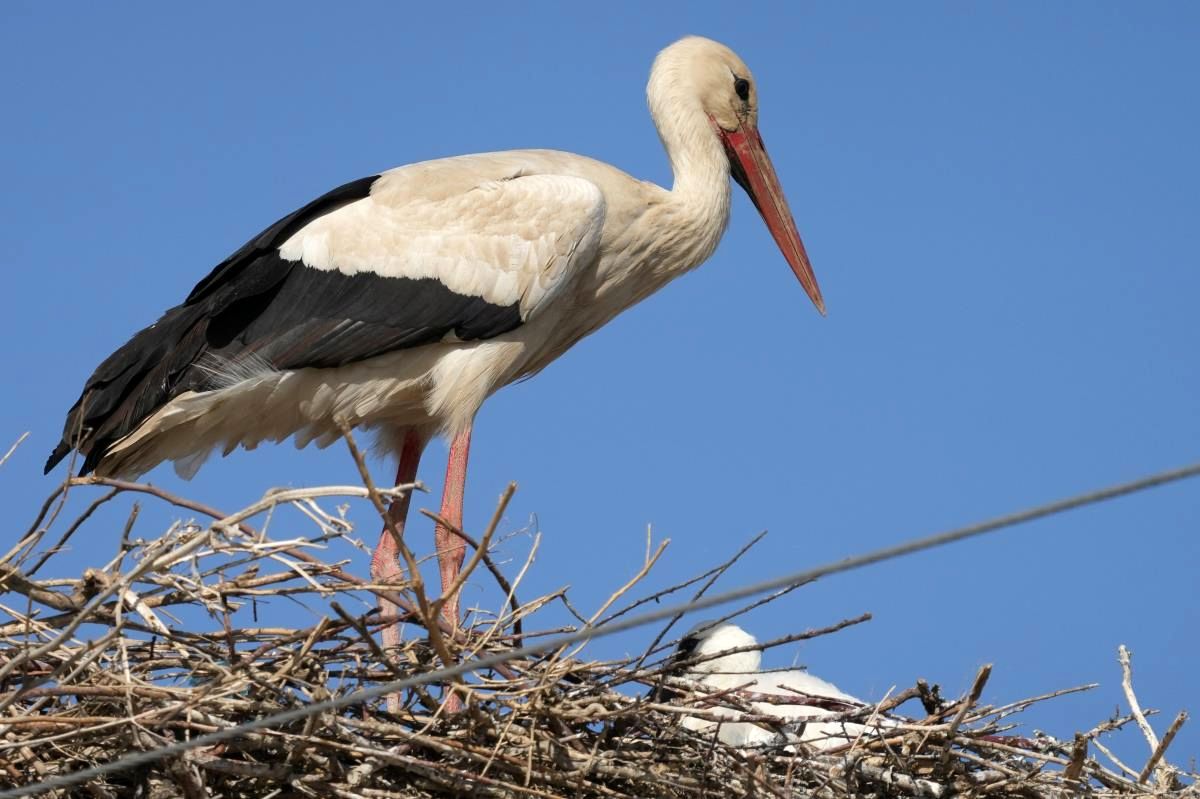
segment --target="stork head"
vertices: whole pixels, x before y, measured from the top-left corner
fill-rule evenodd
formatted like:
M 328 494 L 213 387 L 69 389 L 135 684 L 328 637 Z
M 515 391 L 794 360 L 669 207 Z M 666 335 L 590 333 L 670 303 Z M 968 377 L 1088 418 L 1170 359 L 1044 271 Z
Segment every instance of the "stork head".
M 659 53 L 652 68 L 648 92 L 651 105 L 668 98 L 655 96 L 664 94 L 689 95 L 714 122 L 728 130 L 734 130 L 745 121 L 756 124 L 758 103 L 756 83 L 749 69 L 737 54 L 721 43 L 700 36 L 688 36 L 672 44 Z
M 686 674 L 698 679 L 708 675 L 723 674 L 745 674 L 757 672 L 761 661 L 761 650 L 751 649 L 720 656 L 722 652 L 756 646 L 758 640 L 735 624 L 703 622 L 694 627 L 680 639 L 673 659 L 677 662 L 699 658 L 711 658 L 686 666 Z
M 781 186 L 758 130 L 758 85 L 745 63 L 729 47 L 707 38 L 691 36 L 678 41 L 661 51 L 655 60 L 647 90 L 650 109 L 669 152 L 676 163 L 677 179 L 680 165 L 674 149 L 685 150 L 693 137 L 713 137 L 728 161 L 729 175 L 745 190 L 759 212 L 791 268 L 817 309 L 824 315 L 825 309 L 822 295 Z M 710 149 L 703 147 L 694 148 L 701 153 Z

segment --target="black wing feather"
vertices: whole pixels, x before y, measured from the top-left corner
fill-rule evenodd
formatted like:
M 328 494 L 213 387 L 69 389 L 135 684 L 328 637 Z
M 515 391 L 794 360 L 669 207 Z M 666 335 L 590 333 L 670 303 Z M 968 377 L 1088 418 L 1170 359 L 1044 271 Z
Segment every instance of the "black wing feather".
M 461 340 L 485 339 L 510 331 L 522 323 L 517 305 L 497 306 L 478 298 L 456 294 L 434 279 L 391 278 L 363 271 L 350 276 L 337 271 L 315 269 L 281 257 L 277 248 L 308 222 L 367 195 L 377 176 L 344 185 L 273 224 L 224 261 L 196 285 L 183 304 L 167 311 L 157 322 L 139 332 L 98 367 L 67 416 L 62 441 L 47 460 L 47 473 L 75 447 L 85 454 L 81 475 L 93 470 L 113 443 L 130 433 L 158 409 L 181 393 L 214 389 L 212 373 L 201 361 L 207 356 L 233 361 L 249 357 L 279 370 L 341 366 L 388 352 L 438 341 L 452 331 Z
M 198 283 L 184 301 L 185 306 L 199 301 L 222 285 L 227 285 L 253 262 L 255 257 L 277 248 L 303 227 L 315 219 L 350 203 L 369 196 L 371 187 L 380 176 L 376 175 L 350 182 L 336 188 L 281 219 L 260 233 L 215 267 L 212 272 Z

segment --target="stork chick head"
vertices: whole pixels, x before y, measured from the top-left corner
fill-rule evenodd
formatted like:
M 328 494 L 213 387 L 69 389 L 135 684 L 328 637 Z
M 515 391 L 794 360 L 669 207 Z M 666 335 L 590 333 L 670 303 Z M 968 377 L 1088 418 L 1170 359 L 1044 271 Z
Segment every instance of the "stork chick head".
M 756 646 L 757 640 L 737 625 L 725 623 L 702 622 L 691 629 L 680 641 L 673 659 L 677 662 L 699 658 L 703 661 L 685 667 L 688 675 L 697 678 L 702 678 L 707 675 L 728 674 L 748 674 L 757 672 L 761 661 L 761 649 L 751 649 L 720 656 L 722 652 Z

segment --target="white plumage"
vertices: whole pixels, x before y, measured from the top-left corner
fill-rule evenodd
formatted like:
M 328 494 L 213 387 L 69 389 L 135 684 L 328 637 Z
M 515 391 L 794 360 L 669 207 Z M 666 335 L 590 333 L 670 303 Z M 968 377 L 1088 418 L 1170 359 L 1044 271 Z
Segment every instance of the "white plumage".
M 507 153 L 494 156 L 472 156 L 404 167 L 383 173 L 369 196 L 315 220 L 294 235 L 280 249 L 282 257 L 311 267 L 350 274 L 368 272 L 390 277 L 434 278 L 456 293 L 476 297 L 497 305 L 519 303 L 525 319 L 530 319 L 572 275 L 595 259 L 605 218 L 605 198 L 597 184 L 585 178 L 559 174 L 521 174 L 526 170 L 553 169 L 535 154 Z M 470 187 L 445 197 L 445 174 L 451 161 L 455 167 L 472 167 Z M 485 177 L 496 173 L 510 176 L 494 179 Z
M 737 689 L 744 692 L 796 697 L 796 703 L 779 704 L 761 701 L 751 702 L 754 714 L 777 717 L 787 727 L 784 735 L 751 722 L 727 721 L 718 722 L 693 716 L 685 716 L 682 723 L 685 728 L 709 734 L 715 729 L 719 740 L 729 745 L 742 747 L 767 746 L 800 743 L 819 750 L 841 747 L 870 731 L 861 723 L 822 720 L 864 705 L 862 701 L 842 691 L 829 682 L 799 669 L 760 671 L 761 655 L 756 639 L 737 625 L 702 623 L 684 636 L 676 658 L 704 659 L 688 668 L 682 675 L 715 692 Z M 733 719 L 740 715 L 739 711 L 718 705 L 705 710 Z M 804 702 L 807 697 L 829 700 L 824 707 Z M 830 709 L 831 705 L 843 705 L 842 709 Z M 731 650 L 746 650 L 720 655 Z
M 294 436 L 296 446 L 327 445 L 340 437 L 338 420 L 379 430 L 382 451 L 393 451 L 405 428 L 416 427 L 453 436 L 466 428 L 485 399 L 499 387 L 540 369 L 573 342 L 607 321 L 619 308 L 598 319 L 593 294 L 616 288 L 638 274 L 627 262 L 619 271 L 603 268 L 615 259 L 598 259 L 607 203 L 599 185 L 633 179 L 600 162 L 553 151 L 521 151 L 459 157 L 398 168 L 382 174 L 367 197 L 311 221 L 279 247 L 280 256 L 310 268 L 350 275 L 365 272 L 386 277 L 436 280 L 453 292 L 500 305 L 518 305 L 524 323 L 515 330 L 484 341 L 457 342 L 452 335 L 439 342 L 385 354 L 334 369 L 274 370 L 259 364 L 250 380 L 244 363 L 233 360 L 213 391 L 183 393 L 164 405 L 133 434 L 114 444 L 98 473 L 126 476 L 143 473 L 163 460 L 173 460 L 180 475 L 190 478 L 214 448 L 224 453 Z M 568 290 L 572 295 L 553 313 L 555 298 Z M 555 173 L 568 170 L 590 175 L 591 179 Z M 251 414 L 232 412 L 231 406 L 254 408 Z

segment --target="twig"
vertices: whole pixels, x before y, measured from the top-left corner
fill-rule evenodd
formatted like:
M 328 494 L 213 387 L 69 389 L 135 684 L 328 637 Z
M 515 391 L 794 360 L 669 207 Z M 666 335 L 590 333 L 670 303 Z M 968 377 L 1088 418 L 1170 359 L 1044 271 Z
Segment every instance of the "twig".
M 1075 733 L 1070 762 L 1063 773 L 1064 780 L 1073 783 L 1078 783 L 1083 771 L 1088 749 L 1088 738 L 1083 734 Z
M 1142 732 L 1151 750 L 1151 756 L 1147 764 L 1139 774 L 1137 782 L 1143 784 L 1151 772 L 1155 772 L 1155 783 L 1163 788 L 1170 784 L 1172 779 L 1171 769 L 1166 767 L 1155 769 L 1174 735 L 1186 720 L 1186 713 L 1181 712 L 1172 723 L 1168 736 L 1160 742 L 1146 718 L 1133 688 L 1132 679 L 1131 653 L 1123 643 L 1118 649 L 1118 659 L 1122 669 L 1122 687 L 1133 716 Z
M 1167 749 L 1182 726 L 1188 718 L 1186 711 L 1180 711 L 1172 722 L 1161 740 L 1156 746 L 1151 756 L 1137 778 L 1138 784 L 1144 784 L 1150 775 L 1162 759 Z M 1170 769 L 1164 769 L 1156 774 L 1156 783 L 1163 788 L 1169 787 L 1171 780 L 1171 774 Z
M 0 459 L 0 468 L 4 465 L 29 435 L 28 430 L 20 435 L 17 439 Z
M 442 607 L 454 597 L 484 557 L 490 546 L 492 538 L 517 487 L 516 482 L 510 482 L 502 493 L 492 517 L 479 544 L 474 550 L 472 556 L 458 573 L 452 583 L 439 598 L 433 601 L 432 606 L 435 613 L 440 613 Z M 453 529 L 461 538 L 463 532 L 431 512 L 422 511 L 448 529 Z
M 947 743 L 943 750 L 939 760 L 940 767 L 945 768 L 949 762 L 952 752 L 949 741 L 953 739 L 959 727 L 970 708 L 978 701 L 991 674 L 992 664 L 985 664 L 978 671 L 972 686 L 967 696 L 962 702 L 952 721 L 946 733 Z
M 755 535 L 727 560 L 700 577 L 709 577 L 693 596 L 693 599 L 700 599 L 719 579 L 723 575 L 754 546 L 766 536 L 768 532 L 764 530 Z M 645 649 L 632 668 L 635 670 L 640 668 L 648 657 L 654 652 L 668 632 L 683 616 L 679 615 L 673 617 L 663 626 Z M 612 615 L 600 623 L 610 621 L 639 606 L 642 602 L 635 602 L 623 610 Z M 693 582 L 689 581 L 679 586 L 674 587 L 668 591 L 652 595 L 651 599 L 657 599 Z
M 116 488 L 112 490 L 93 501 L 81 515 L 75 520 L 54 545 L 42 554 L 35 564 L 28 569 L 28 575 L 32 576 L 55 554 L 59 552 L 76 531 L 87 521 L 98 508 L 119 495 L 120 491 Z
M 514 585 L 510 583 L 491 557 L 487 547 L 484 547 L 470 535 L 432 511 L 421 508 L 420 512 L 442 526 L 469 546 L 477 553 L 482 552 L 481 559 L 484 566 L 492 575 L 498 586 L 505 594 L 507 603 L 516 617 L 514 628 L 519 637 L 522 632 L 520 617 L 516 615 L 522 605 L 516 595 Z

